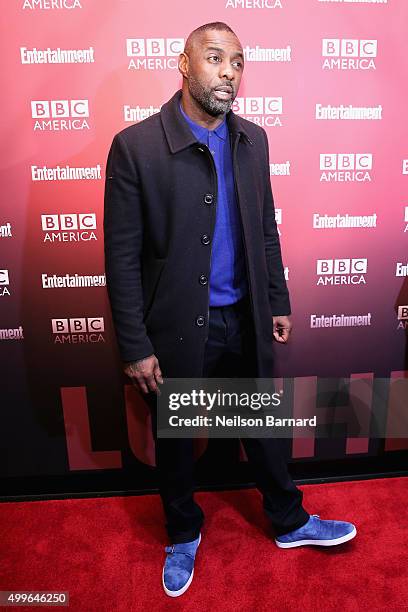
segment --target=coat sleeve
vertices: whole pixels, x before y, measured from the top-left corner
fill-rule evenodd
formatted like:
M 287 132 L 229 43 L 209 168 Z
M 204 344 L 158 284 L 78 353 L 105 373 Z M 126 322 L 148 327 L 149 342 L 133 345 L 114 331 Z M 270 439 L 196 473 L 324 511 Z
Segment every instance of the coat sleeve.
M 287 287 L 282 260 L 280 243 L 275 216 L 275 210 L 269 171 L 269 149 L 267 136 L 265 131 L 263 130 L 264 141 L 266 150 L 266 170 L 263 212 L 263 223 L 265 250 L 269 279 L 269 288 L 268 290 L 272 316 L 291 315 L 291 308 L 289 294 Z
M 135 361 L 151 355 L 155 352 L 148 337 L 143 320 L 143 302 L 141 262 L 143 231 L 143 223 L 141 191 L 138 175 L 127 146 L 122 136 L 118 133 L 114 138 L 109 152 L 106 171 L 104 205 L 104 246 L 106 279 L 113 320 L 122 361 Z

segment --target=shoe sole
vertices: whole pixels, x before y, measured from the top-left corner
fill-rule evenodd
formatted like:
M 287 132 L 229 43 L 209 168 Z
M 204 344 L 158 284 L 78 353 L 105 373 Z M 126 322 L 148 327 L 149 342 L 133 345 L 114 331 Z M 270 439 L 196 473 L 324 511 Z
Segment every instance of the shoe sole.
M 329 540 L 320 540 L 306 539 L 293 542 L 284 543 L 279 541 L 275 539 L 276 545 L 281 548 L 289 548 L 301 546 L 306 545 L 331 546 L 337 545 L 348 541 L 355 537 L 357 532 L 355 526 L 351 532 L 341 537 Z
M 172 597 L 177 597 L 183 594 L 189 587 L 193 579 L 194 573 L 194 566 L 193 568 L 190 576 L 188 580 L 184 586 L 180 589 L 176 591 L 172 591 L 168 589 L 165 585 L 164 576 L 164 568 L 163 566 L 162 573 L 162 583 L 164 590 L 166 594 Z M 200 546 L 201 538 L 201 534 L 200 532 L 196 551 L 197 551 L 199 544 Z

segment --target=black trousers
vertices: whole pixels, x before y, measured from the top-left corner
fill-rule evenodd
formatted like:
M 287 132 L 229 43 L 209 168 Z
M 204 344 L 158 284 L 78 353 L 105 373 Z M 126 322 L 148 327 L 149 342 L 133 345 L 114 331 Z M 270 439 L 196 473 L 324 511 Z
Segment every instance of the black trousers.
M 156 422 L 156 395 L 150 392 L 146 397 L 152 416 L 152 426 L 156 449 L 156 462 L 160 494 L 166 518 L 166 528 L 171 543 L 187 542 L 197 538 L 204 520 L 204 512 L 194 499 L 194 480 L 193 439 L 170 439 L 157 437 Z M 284 444 L 288 443 L 288 439 L 274 438 L 241 438 L 246 453 L 254 474 L 256 485 L 263 497 L 263 508 L 270 519 L 277 535 L 287 533 L 305 524 L 310 516 L 302 506 L 303 492 L 296 487 L 289 473 L 284 453 Z M 248 295 L 232 306 L 210 307 L 209 334 L 205 351 L 203 377 L 234 377 L 245 378 L 256 377 L 255 337 L 251 310 Z M 218 445 L 223 439 L 209 439 L 209 444 Z

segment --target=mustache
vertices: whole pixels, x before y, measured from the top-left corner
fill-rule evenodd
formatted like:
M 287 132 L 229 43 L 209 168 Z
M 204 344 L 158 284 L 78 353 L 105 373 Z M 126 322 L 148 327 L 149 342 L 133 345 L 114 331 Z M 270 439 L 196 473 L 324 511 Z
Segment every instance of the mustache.
M 233 83 L 229 81 L 226 81 L 222 83 L 213 88 L 215 92 L 216 91 L 225 91 L 233 93 L 235 93 L 235 89 Z

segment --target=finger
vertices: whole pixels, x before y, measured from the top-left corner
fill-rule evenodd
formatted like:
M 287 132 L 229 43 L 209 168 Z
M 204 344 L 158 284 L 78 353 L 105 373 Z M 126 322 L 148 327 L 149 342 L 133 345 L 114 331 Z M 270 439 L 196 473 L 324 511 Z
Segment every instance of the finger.
M 281 341 L 285 343 L 288 341 L 289 335 L 287 330 L 284 330 L 281 336 Z
M 140 387 L 143 393 L 146 394 L 149 392 L 148 388 L 144 382 L 142 382 L 141 384 L 140 382 Z
M 285 341 L 282 336 L 281 337 L 278 331 L 275 331 L 273 334 L 276 341 L 280 342 L 281 343 L 285 342 Z
M 150 390 L 156 393 L 158 390 L 158 388 L 154 377 L 153 374 L 149 374 L 151 375 L 145 376 L 145 379 Z
M 161 384 L 163 383 L 162 373 L 158 364 L 155 367 L 154 371 L 154 375 L 157 382 Z
M 148 393 L 148 389 L 146 385 L 145 380 L 141 373 L 139 373 L 139 372 L 135 374 L 135 378 L 136 378 L 141 390 L 142 390 L 143 393 Z

